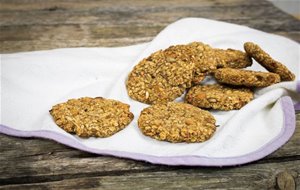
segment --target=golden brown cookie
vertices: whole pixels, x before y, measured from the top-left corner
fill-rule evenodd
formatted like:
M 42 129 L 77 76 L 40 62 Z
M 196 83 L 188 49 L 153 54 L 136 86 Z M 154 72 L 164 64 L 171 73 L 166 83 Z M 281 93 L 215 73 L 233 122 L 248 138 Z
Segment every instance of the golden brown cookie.
M 142 111 L 138 120 L 138 126 L 144 135 L 148 136 L 155 139 L 163 141 L 176 142 L 202 142 L 208 140 L 214 133 L 216 129 L 215 118 L 209 112 L 193 106 L 189 104 L 183 103 L 170 102 L 166 104 L 161 104 L 153 105 L 147 108 Z
M 244 44 L 244 48 L 248 55 L 252 57 L 260 64 L 270 72 L 276 73 L 276 74 L 280 75 L 281 79 L 281 81 L 292 81 L 295 79 L 295 75 L 284 65 L 281 63 L 275 60 L 267 53 L 258 46 L 258 45 L 251 42 L 247 42 Z
M 232 110 L 239 109 L 249 102 L 253 99 L 253 93 L 250 89 L 244 88 L 235 88 L 218 84 L 215 84 L 211 85 L 198 85 L 191 88 L 186 95 L 185 100 L 186 102 L 198 107 L 201 108 L 220 110 Z
M 54 106 L 52 108 L 49 112 L 53 117 L 56 124 L 60 127 L 66 131 L 70 133 L 74 133 L 81 137 L 108 137 L 116 133 L 126 127 L 132 120 L 134 116 L 129 109 L 130 106 L 115 100 L 105 99 L 101 97 L 91 98 L 86 97 L 82 98 L 76 99 L 71 99 L 64 103 L 61 103 Z
M 186 45 L 181 45 L 171 46 L 165 50 L 164 51 L 165 55 L 168 57 L 176 60 L 177 59 L 189 60 L 190 62 L 194 63 L 194 70 L 193 83 L 198 84 L 204 79 L 207 74 L 211 73 L 212 70 L 216 69 L 216 67 L 218 60 L 214 53 L 213 48 L 212 49 L 209 45 L 199 42 L 193 42 Z
M 252 65 L 252 59 L 244 52 L 238 50 L 230 49 L 225 49 L 227 50 L 221 49 L 214 49 L 214 52 L 217 57 L 219 61 L 218 60 L 217 68 L 244 68 L 248 67 Z
M 280 82 L 280 77 L 278 74 L 265 72 L 255 71 L 237 69 L 227 68 L 223 68 L 215 71 L 214 76 L 218 82 L 227 84 L 240 86 L 255 87 L 265 87 Z
M 127 80 L 126 84 L 128 95 L 133 99 L 145 103 L 150 104 L 165 103 L 171 101 L 180 96 L 184 93 L 185 89 L 190 87 L 192 81 L 194 69 L 194 63 L 190 61 L 190 59 L 182 57 L 176 57 L 166 56 L 163 51 L 159 51 L 152 54 L 146 59 L 144 59 L 137 65 L 134 68 L 130 73 Z

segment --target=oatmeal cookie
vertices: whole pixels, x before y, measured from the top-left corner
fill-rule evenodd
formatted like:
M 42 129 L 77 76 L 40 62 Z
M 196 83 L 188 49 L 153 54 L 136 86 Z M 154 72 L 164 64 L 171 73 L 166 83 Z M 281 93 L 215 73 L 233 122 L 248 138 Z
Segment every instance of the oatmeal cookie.
M 252 57 L 260 64 L 270 72 L 276 73 L 276 74 L 280 75 L 282 81 L 293 81 L 295 78 L 295 76 L 286 66 L 279 62 L 275 60 L 267 53 L 258 46 L 258 45 L 251 42 L 247 42 L 244 44 L 244 48 L 248 55 Z
M 208 140 L 214 133 L 216 129 L 215 118 L 209 112 L 193 106 L 189 104 L 183 103 L 170 102 L 166 104 L 161 104 L 153 105 L 147 108 L 142 111 L 138 120 L 138 126 L 144 135 L 148 136 L 155 139 L 163 141 L 176 142 L 202 142 Z
M 215 48 L 214 51 L 216 58 L 217 56 L 218 62 L 216 66 L 218 68 L 244 68 L 248 67 L 252 65 L 252 60 L 246 53 L 239 50 L 230 49 L 230 48 L 225 50 L 223 49 L 219 49 Z
M 55 105 L 52 108 L 49 112 L 53 117 L 56 124 L 60 127 L 66 131 L 70 133 L 74 133 L 81 137 L 108 137 L 116 133 L 126 127 L 132 120 L 134 116 L 129 110 L 129 105 L 120 102 L 115 100 L 105 99 L 101 97 L 91 98 L 86 97 L 82 98 L 76 99 L 71 99 L 66 102 Z
M 214 84 L 212 85 L 198 85 L 191 88 L 186 95 L 185 100 L 186 102 L 191 104 L 200 108 L 203 108 L 219 110 L 232 110 L 239 109 L 249 102 L 253 99 L 253 93 L 250 89 L 244 88 L 235 88 L 218 84 Z
M 227 68 L 223 68 L 215 71 L 214 76 L 218 82 L 227 84 L 240 86 L 255 87 L 265 87 L 280 82 L 280 77 L 278 74 L 266 72 L 254 71 L 237 69 Z
M 199 42 L 193 42 L 186 45 L 180 45 L 172 46 L 163 51 L 167 54 L 165 55 L 171 58 L 188 60 L 194 64 L 193 80 L 191 81 L 195 84 L 199 84 L 202 80 L 203 81 L 206 75 L 212 73 L 210 72 L 217 68 L 216 67 L 218 62 L 219 61 L 215 55 L 213 48 L 206 44 Z
M 144 59 L 137 65 L 133 69 L 128 76 L 126 83 L 127 90 L 128 94 L 132 99 L 145 103 L 150 104 L 165 103 L 171 101 L 180 96 L 184 93 L 185 89 L 191 87 L 194 69 L 194 63 L 190 61 L 189 57 L 180 56 L 174 57 L 165 54 L 164 51 L 157 51 L 149 56 L 148 58 Z

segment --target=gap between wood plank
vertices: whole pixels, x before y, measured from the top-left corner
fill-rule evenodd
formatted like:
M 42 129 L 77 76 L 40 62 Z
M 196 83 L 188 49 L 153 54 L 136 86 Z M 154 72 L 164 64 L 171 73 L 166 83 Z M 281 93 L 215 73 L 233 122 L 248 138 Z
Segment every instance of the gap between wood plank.
M 226 169 L 234 169 L 240 166 L 218 167 L 206 167 L 184 166 L 175 166 L 155 165 L 155 168 L 145 169 L 132 169 L 126 170 L 104 171 L 83 173 L 71 174 L 46 175 L 38 176 L 29 176 L 15 177 L 0 179 L 0 187 L 3 186 L 15 184 L 30 184 L 47 182 L 51 182 L 64 180 L 69 179 L 74 179 L 91 177 L 112 176 L 119 176 L 131 174 L 143 173 L 147 172 L 148 173 L 164 172 L 175 171 L 194 169 L 202 169 L 202 172 L 206 170 L 211 172 L 212 171 L 217 171 L 221 168 Z M 261 160 L 247 164 L 242 165 L 241 167 L 246 167 L 252 164 L 258 165 L 265 164 L 269 164 L 276 163 L 276 164 L 296 161 L 300 160 L 300 156 L 290 156 L 288 157 L 283 157 L 275 159 L 274 158 L 265 160 Z

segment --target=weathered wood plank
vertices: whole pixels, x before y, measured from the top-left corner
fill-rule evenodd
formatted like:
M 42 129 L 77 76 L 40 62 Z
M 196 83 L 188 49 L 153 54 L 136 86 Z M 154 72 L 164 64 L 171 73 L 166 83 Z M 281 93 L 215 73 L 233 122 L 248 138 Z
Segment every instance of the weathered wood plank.
M 139 2 L 141 1 L 135 1 L 112 4 L 104 1 L 92 1 L 89 3 L 83 3 L 82 1 L 60 2 L 54 0 L 46 3 L 39 1 L 29 1 L 22 10 L 22 3 L 12 1 L 1 1 L 2 7 L 0 10 L 0 43 L 1 41 L 0 52 L 4 53 L 22 51 L 27 51 L 68 47 L 75 47 L 84 46 L 88 47 L 128 45 L 145 41 L 146 40 L 134 40 L 144 38 L 151 39 L 156 35 L 167 25 L 181 18 L 190 16 L 207 18 L 225 21 L 250 26 L 264 31 L 281 33 L 298 32 L 300 27 L 300 21 L 280 11 L 265 1 L 250 1 L 233 0 L 223 3 L 219 0 L 215 1 L 201 0 L 203 1 L 176 1 L 175 3 L 171 1 L 163 1 L 158 4 L 153 1 Z M 296 39 L 293 34 L 288 37 Z M 134 39 L 133 42 L 126 39 Z
M 143 37 L 152 37 L 159 33 L 167 24 L 158 23 L 157 24 L 153 24 L 142 26 L 138 24 L 134 25 L 120 25 L 104 26 L 100 24 L 68 24 L 46 25 L 27 25 L 5 26 L 1 26 L 0 41 L 8 41 L 12 42 L 17 41 L 44 40 L 79 40 L 86 39 L 84 40 L 106 39 L 121 38 L 126 37 L 130 38 Z M 259 22 L 250 20 L 240 20 L 226 20 L 233 23 L 241 24 L 247 22 L 248 26 L 256 28 L 260 28 L 264 30 L 270 30 L 270 27 L 267 26 L 264 21 Z M 284 30 L 279 30 L 277 31 L 278 27 L 283 27 L 281 21 L 277 21 L 273 20 L 272 27 L 277 28 L 271 31 L 276 33 L 284 32 Z M 291 27 L 289 33 L 298 33 L 300 30 L 293 31 Z M 296 23 L 286 22 L 284 23 L 287 25 L 295 24 Z
M 116 7 L 108 9 L 103 8 L 93 9 L 87 11 L 65 10 L 52 12 L 48 11 L 15 12 L 0 12 L 1 20 L 0 22 L 1 26 L 35 25 L 48 25 L 71 24 L 96 24 L 104 26 L 129 25 L 136 25 L 137 23 L 145 26 L 151 24 L 164 24 L 172 22 L 180 18 L 189 16 L 209 18 L 217 20 L 247 20 L 257 22 L 262 22 L 266 20 L 289 21 L 297 21 L 291 17 L 281 12 L 274 12 L 274 7 L 268 7 L 264 9 L 260 9 L 258 5 L 255 4 L 245 5 L 242 9 L 240 5 L 236 6 L 230 6 L 226 7 L 222 6 L 199 6 L 195 6 L 188 4 L 184 5 L 180 4 L 177 6 L 169 6 L 165 7 L 163 6 L 154 8 L 148 7 L 139 8 L 134 6 L 129 9 L 126 7 Z M 283 29 L 297 28 L 297 26 L 292 26 L 285 23 L 280 23 L 289 27 Z M 249 18 L 258 17 L 266 17 L 263 19 L 258 19 L 254 20 Z M 271 25 L 273 23 L 265 22 L 266 25 Z M 273 14 L 264 14 L 269 12 L 273 12 Z M 168 15 L 164 13 L 168 11 Z M 211 14 L 212 11 L 215 14 Z
M 154 8 L 163 6 L 168 7 L 182 5 L 187 4 L 193 6 L 224 6 L 222 7 L 237 5 L 242 6 L 254 4 L 261 6 L 266 6 L 271 4 L 265 1 L 254 0 L 250 1 L 238 0 L 227 0 L 225 4 L 223 0 L 200 0 L 196 1 L 190 0 L 178 0 L 174 1 L 166 0 L 160 0 L 158 4 L 156 0 L 139 1 L 139 0 L 120 1 L 116 0 L 107 1 L 87 0 L 84 1 L 80 0 L 65 1 L 51 0 L 43 1 L 45 0 L 0 0 L 1 8 L 0 6 L 0 11 L 12 12 L 15 11 L 36 11 L 34 10 L 43 11 L 47 11 L 70 10 L 68 9 L 77 10 L 82 10 L 86 11 L 101 8 L 114 8 L 123 7 L 129 9 L 134 9 L 134 7 L 141 8 Z M 52 7 L 56 7 L 55 9 Z
M 28 26 L 6 27 L 2 27 L 2 32 L 6 34 L 0 35 L 0 40 L 11 41 L 27 41 L 32 40 L 47 41 L 53 40 L 57 41 L 62 40 L 78 40 L 76 41 L 83 40 L 112 39 L 123 38 L 127 38 L 131 35 L 133 35 L 129 38 L 135 38 L 153 36 L 157 34 L 157 32 L 164 28 L 161 26 L 152 26 L 144 27 L 134 26 L 126 27 L 128 26 L 118 27 L 120 26 L 112 27 L 104 27 L 97 25 L 60 25 L 56 26 Z M 19 33 L 20 30 L 24 31 L 24 33 Z M 61 35 L 55 35 L 59 33 Z M 71 36 L 67 36 L 71 34 Z
M 2 27 L 2 31 L 6 34 L 0 34 L 1 45 L 0 48 L 0 52 L 5 53 L 9 53 L 21 51 L 29 51 L 69 47 L 91 47 L 116 46 L 131 45 L 144 42 L 148 42 L 165 27 L 163 26 L 154 26 L 141 28 L 137 27 L 135 29 L 126 27 L 119 27 L 105 28 L 94 26 L 76 26 L 45 27 L 32 27 L 24 26 L 20 27 L 23 33 L 17 32 L 15 31 L 19 27 L 9 28 Z M 299 32 L 274 32 L 278 34 L 300 42 L 300 37 Z M 134 34 L 134 37 L 127 37 Z M 55 35 L 59 33 L 63 33 L 60 35 Z
M 1 53 L 12 53 L 14 52 L 25 51 L 44 50 L 58 48 L 64 48 L 69 47 L 67 48 L 78 47 L 111 47 L 131 45 L 147 42 L 150 42 L 154 38 L 154 34 L 153 36 L 143 37 L 126 37 L 118 38 L 96 39 L 91 40 L 83 39 L 67 39 L 59 41 L 60 40 L 42 39 L 27 40 L 13 41 L 15 42 L 9 41 L 2 41 L 0 49 Z M 274 34 L 281 35 L 296 41 L 300 42 L 300 32 L 275 32 Z
M 288 38 L 298 42 L 299 44 L 300 42 L 300 30 L 298 31 L 296 31 L 292 32 L 294 31 L 288 32 L 274 32 L 274 34 L 280 35 Z
M 0 53 L 12 53 L 16 52 L 10 48 L 14 45 L 14 49 L 18 49 L 18 52 L 27 51 L 50 50 L 48 49 L 65 48 L 86 47 L 110 47 L 121 46 L 132 45 L 147 42 L 148 42 L 154 37 L 143 37 L 137 38 L 139 37 L 135 38 L 124 38 L 104 39 L 100 39 L 92 41 L 87 41 L 83 39 L 81 40 L 75 40 L 61 41 L 63 42 L 57 41 L 48 40 L 40 41 L 42 40 L 22 41 L 15 41 L 12 45 L 12 42 L 8 41 L 1 43 L 3 47 L 3 51 Z
M 36 183 L 17 185 L 10 185 L 0 186 L 0 189 L 20 189 L 24 188 L 29 189 L 75 189 L 79 188 L 90 189 L 97 189 L 97 188 L 114 190 L 115 189 L 121 190 L 132 189 L 273 189 L 278 188 L 278 182 L 281 187 L 287 182 L 292 186 L 292 184 L 299 186 L 300 184 L 300 160 L 283 162 L 279 164 L 275 163 L 259 164 L 258 163 L 244 166 L 242 167 L 232 167 L 220 169 L 216 168 L 174 167 L 170 167 L 162 171 L 134 171 L 113 173 L 109 173 L 105 175 L 86 176 L 74 177 L 73 179 L 63 178 L 45 183 Z

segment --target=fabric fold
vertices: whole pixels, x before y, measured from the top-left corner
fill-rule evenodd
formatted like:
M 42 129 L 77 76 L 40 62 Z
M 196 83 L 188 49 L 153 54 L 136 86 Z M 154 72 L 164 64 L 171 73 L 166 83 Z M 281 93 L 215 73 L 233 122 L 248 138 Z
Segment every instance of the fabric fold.
M 299 110 L 300 94 L 300 65 L 299 44 L 286 38 L 252 29 L 248 27 L 212 20 L 197 18 L 186 18 L 171 24 L 158 34 L 151 42 L 132 46 L 109 48 L 71 48 L 42 51 L 7 54 L 1 54 L 1 121 L 0 132 L 8 135 L 24 137 L 38 137 L 51 139 L 71 147 L 94 153 L 147 161 L 153 163 L 173 165 L 224 166 L 248 163 L 262 158 L 275 151 L 288 141 L 295 129 L 295 113 L 294 109 Z M 137 121 L 139 114 L 147 105 L 130 99 L 127 94 L 125 83 L 128 74 L 135 65 L 143 58 L 160 49 L 164 49 L 172 45 L 189 43 L 194 41 L 200 41 L 216 48 L 230 48 L 242 50 L 244 42 L 251 41 L 261 45 L 264 50 L 277 60 L 285 64 L 296 76 L 296 81 L 290 82 L 283 82 L 264 88 L 255 90 L 255 99 L 241 109 L 227 112 L 221 111 L 212 111 L 219 126 L 214 136 L 209 140 L 203 143 L 170 143 L 155 140 L 145 136 L 140 132 L 137 126 Z M 135 117 L 131 124 L 121 131 L 108 138 L 93 138 L 83 139 L 67 133 L 57 126 L 48 112 L 53 105 L 73 98 L 86 97 L 84 96 L 95 97 L 99 96 L 118 100 L 130 105 Z M 253 65 L 247 69 L 261 71 L 266 70 L 254 61 Z M 282 53 L 283 48 L 289 50 Z M 181 101 L 180 97 L 175 101 Z

